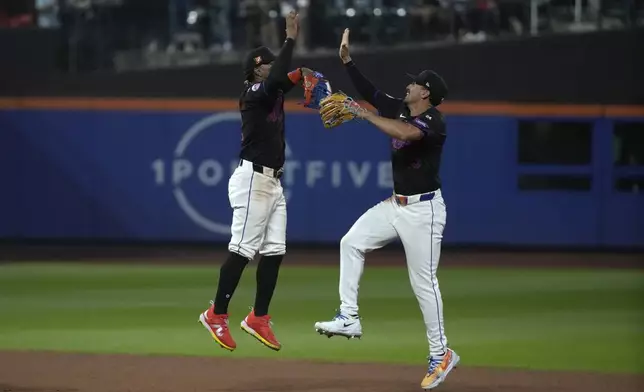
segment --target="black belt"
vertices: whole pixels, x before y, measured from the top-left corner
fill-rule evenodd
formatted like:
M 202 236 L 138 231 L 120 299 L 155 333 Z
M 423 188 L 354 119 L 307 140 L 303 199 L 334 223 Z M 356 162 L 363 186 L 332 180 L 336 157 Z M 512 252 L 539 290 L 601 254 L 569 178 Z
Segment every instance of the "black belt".
M 253 171 L 278 179 L 282 177 L 283 173 L 283 168 L 277 169 L 275 169 L 256 164 L 249 161 L 252 164 Z M 239 164 L 240 167 L 243 163 L 244 159 L 240 159 Z
M 395 194 L 393 195 L 394 199 L 398 205 L 404 206 L 418 202 L 426 201 L 431 200 L 435 197 L 435 192 L 431 192 L 423 194 L 417 197 L 411 196 L 397 195 Z

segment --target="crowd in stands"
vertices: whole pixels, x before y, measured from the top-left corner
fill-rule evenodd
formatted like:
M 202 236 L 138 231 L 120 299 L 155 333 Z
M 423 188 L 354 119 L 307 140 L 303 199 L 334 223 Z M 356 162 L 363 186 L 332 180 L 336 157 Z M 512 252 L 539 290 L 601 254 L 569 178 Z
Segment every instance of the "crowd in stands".
M 1 0 L 0 5 L 0 28 L 34 28 L 59 29 L 69 36 L 75 35 L 78 42 L 85 41 L 87 46 L 102 45 L 104 52 L 137 51 L 200 50 L 219 53 L 233 52 L 260 45 L 278 49 L 284 37 L 284 17 L 293 7 L 299 11 L 302 29 L 296 50 L 303 52 L 336 47 L 344 27 L 352 28 L 352 40 L 356 45 L 377 46 L 421 42 L 457 41 L 461 42 L 484 41 L 503 36 L 519 36 L 552 30 L 556 17 L 571 24 L 579 16 L 575 6 L 578 0 Z M 621 26 L 631 26 L 641 22 L 644 0 L 582 0 L 583 19 L 595 21 L 601 16 L 613 16 Z M 191 36 L 186 47 L 176 48 L 177 37 Z

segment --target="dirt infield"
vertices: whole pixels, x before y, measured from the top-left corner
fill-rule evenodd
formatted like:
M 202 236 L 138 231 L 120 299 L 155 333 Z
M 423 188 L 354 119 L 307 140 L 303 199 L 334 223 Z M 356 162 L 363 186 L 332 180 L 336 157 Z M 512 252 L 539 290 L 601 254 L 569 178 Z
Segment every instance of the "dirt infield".
M 121 355 L 89 355 L 73 354 L 0 352 L 0 392 L 153 392 L 170 391 L 174 392 L 207 391 L 246 392 L 341 392 L 393 392 L 420 391 L 419 383 L 423 373 L 423 367 L 382 365 L 309 363 L 301 361 L 249 360 L 216 358 L 131 356 Z M 629 375 L 608 375 L 577 373 L 510 371 L 476 368 L 456 368 L 437 390 L 448 392 L 539 392 L 547 391 L 622 392 L 642 391 L 644 377 Z

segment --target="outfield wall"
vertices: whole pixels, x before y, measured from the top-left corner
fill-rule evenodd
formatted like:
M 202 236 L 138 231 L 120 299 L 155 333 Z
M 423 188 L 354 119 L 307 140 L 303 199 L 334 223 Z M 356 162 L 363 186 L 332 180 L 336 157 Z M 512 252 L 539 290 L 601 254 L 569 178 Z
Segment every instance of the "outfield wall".
M 227 197 L 227 178 L 235 164 L 240 137 L 239 120 L 234 101 L 217 100 L 85 99 L 0 98 L 0 174 L 4 190 L 0 195 L 0 236 L 4 239 L 119 240 L 227 242 L 231 212 Z M 501 103 L 476 104 L 459 102 L 445 105 L 449 133 L 442 166 L 443 190 L 448 208 L 448 222 L 444 239 L 446 244 L 505 245 L 633 248 L 644 246 L 644 159 L 644 108 L 620 106 L 517 105 Z M 392 193 L 387 138 L 367 124 L 355 121 L 332 131 L 325 130 L 316 114 L 289 102 L 287 120 L 288 163 L 283 181 L 288 197 L 288 238 L 291 243 L 336 243 L 361 213 Z

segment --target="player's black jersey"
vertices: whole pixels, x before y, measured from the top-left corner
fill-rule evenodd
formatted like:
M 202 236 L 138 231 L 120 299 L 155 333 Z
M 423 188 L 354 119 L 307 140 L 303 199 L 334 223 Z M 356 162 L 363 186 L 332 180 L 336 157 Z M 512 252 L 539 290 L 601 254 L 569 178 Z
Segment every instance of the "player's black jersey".
M 406 141 L 391 138 L 391 157 L 394 187 L 394 193 L 404 195 L 410 195 L 430 192 L 441 188 L 440 169 L 442 150 L 446 137 L 446 128 L 442 113 L 435 107 L 431 107 L 425 112 L 417 116 L 411 116 L 407 107 L 401 99 L 392 97 L 376 89 L 357 69 L 353 63 L 348 63 L 347 67 L 352 80 L 358 91 L 366 100 L 376 108 L 381 116 L 392 119 L 398 119 L 414 126 L 421 130 L 424 136 L 420 140 Z
M 266 92 L 265 82 L 253 84 L 247 87 L 241 96 L 239 105 L 242 118 L 242 137 L 240 157 L 252 162 L 275 169 L 279 169 L 283 166 L 285 159 L 284 114 L 284 92 L 281 88 L 271 92 Z
M 287 39 L 280 53 L 274 63 L 267 79 L 261 82 L 247 84 L 239 99 L 239 107 L 242 119 L 242 137 L 240 157 L 254 163 L 275 169 L 280 169 L 285 163 L 284 96 L 294 85 L 290 80 L 286 71 L 291 59 L 293 48 L 293 40 Z
M 379 91 L 375 98 L 374 104 L 382 117 L 401 120 L 420 129 L 424 136 L 420 140 L 408 141 L 403 141 L 391 138 L 391 158 L 395 193 L 403 195 L 410 195 L 430 192 L 440 188 L 441 182 L 439 174 L 443 144 L 446 138 L 445 125 L 442 114 L 435 107 L 431 107 L 423 113 L 417 116 L 411 116 L 405 104 L 399 99 L 392 98 Z

